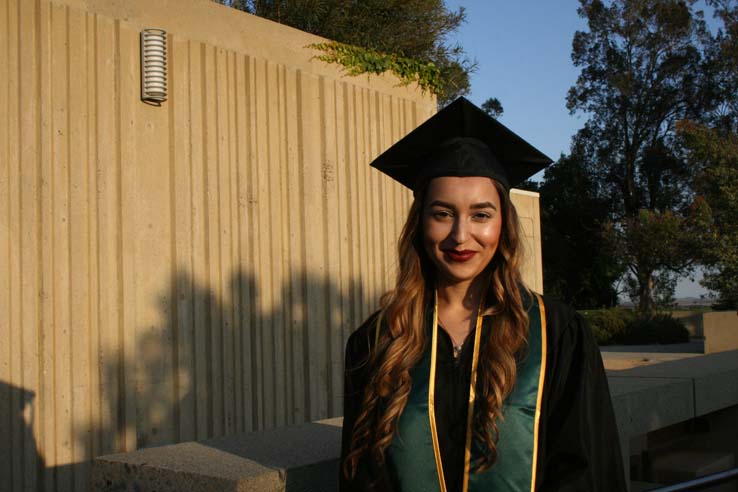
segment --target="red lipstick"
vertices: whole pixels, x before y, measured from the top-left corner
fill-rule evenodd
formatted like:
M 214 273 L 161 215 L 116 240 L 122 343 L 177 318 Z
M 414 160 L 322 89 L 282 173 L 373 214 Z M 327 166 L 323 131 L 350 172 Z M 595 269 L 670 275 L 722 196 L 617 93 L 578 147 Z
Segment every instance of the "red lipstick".
M 452 261 L 461 262 L 465 262 L 470 260 L 476 253 L 475 251 L 467 250 L 454 250 L 448 249 L 450 250 L 444 250 L 444 252 Z

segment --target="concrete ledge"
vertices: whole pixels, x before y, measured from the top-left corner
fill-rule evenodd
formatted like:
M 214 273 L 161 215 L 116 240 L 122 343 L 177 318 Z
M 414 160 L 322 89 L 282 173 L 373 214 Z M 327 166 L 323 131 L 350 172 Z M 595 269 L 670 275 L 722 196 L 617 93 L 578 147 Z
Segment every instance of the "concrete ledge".
M 231 491 L 245 491 L 328 492 L 337 490 L 341 418 L 292 427 L 230 436 L 218 439 L 144 449 L 130 453 L 99 457 L 93 463 L 92 491 L 110 491 L 163 492 L 185 490 L 194 492 Z M 738 350 L 709 355 L 656 362 L 659 357 L 653 354 L 622 354 L 621 360 L 646 360 L 652 364 L 608 372 L 611 393 L 624 455 L 627 459 L 630 439 L 720 409 L 738 405 Z
M 641 378 L 657 378 L 663 380 L 665 384 L 671 381 L 684 379 L 691 380 L 694 387 L 694 416 L 699 416 L 738 404 L 738 351 L 734 350 L 701 356 L 663 362 L 658 364 L 642 366 L 626 370 L 609 372 L 610 377 Z
M 626 442 L 632 437 L 694 418 L 694 396 L 692 380 L 686 379 L 673 379 L 666 380 L 655 378 L 638 378 L 610 376 L 609 380 L 610 390 L 621 442 Z
M 193 442 L 143 449 L 133 452 L 99 457 L 93 463 L 92 490 L 101 491 L 173 492 L 178 491 L 206 492 L 225 491 L 304 492 L 320 490 L 337 490 L 338 460 L 342 419 L 338 418 L 291 427 L 231 436 L 199 442 Z M 320 484 L 319 490 L 315 488 L 316 479 Z

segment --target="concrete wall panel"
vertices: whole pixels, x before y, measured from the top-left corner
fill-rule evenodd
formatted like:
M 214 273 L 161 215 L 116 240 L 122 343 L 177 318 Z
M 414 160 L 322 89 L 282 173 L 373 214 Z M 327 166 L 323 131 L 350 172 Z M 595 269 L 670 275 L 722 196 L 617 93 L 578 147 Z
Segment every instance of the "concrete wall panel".
M 322 39 L 205 1 L 0 0 L 0 227 L 0 452 L 0 483 L 9 490 L 83 490 L 87 487 L 91 457 L 155 445 L 287 425 L 341 414 L 343 349 L 348 334 L 375 309 L 378 296 L 391 285 L 396 267 L 395 243 L 412 195 L 367 165 L 370 160 L 436 111 L 434 100 L 414 87 L 400 87 L 392 76 L 346 78 L 338 67 L 316 61 L 307 46 Z M 159 107 L 140 102 L 139 33 L 143 27 L 162 27 L 169 32 L 169 100 Z M 526 238 L 539 239 L 535 196 L 516 197 L 523 216 L 531 219 Z M 540 274 L 527 270 L 528 282 L 540 290 Z
M 514 189 L 510 193 L 511 200 L 516 209 L 519 219 L 522 233 L 523 255 L 523 262 L 521 268 L 521 272 L 528 286 L 539 293 L 543 293 L 543 276 L 541 242 L 541 231 L 539 201 L 538 193 Z

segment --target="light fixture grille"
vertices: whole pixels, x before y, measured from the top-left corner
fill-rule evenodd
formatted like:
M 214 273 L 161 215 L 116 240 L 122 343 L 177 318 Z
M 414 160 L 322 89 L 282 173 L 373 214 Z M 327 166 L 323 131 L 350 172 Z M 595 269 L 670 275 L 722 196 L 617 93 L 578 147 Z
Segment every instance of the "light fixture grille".
M 167 47 L 166 30 L 151 28 L 145 29 L 141 32 L 141 88 L 142 92 L 141 99 L 144 101 L 159 104 L 167 100 Z

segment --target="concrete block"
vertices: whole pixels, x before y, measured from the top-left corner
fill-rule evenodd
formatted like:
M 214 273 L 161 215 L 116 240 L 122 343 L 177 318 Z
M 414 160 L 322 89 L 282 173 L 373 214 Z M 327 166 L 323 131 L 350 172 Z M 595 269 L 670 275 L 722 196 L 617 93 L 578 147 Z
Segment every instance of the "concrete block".
M 720 373 L 695 379 L 695 387 L 696 415 L 699 416 L 708 414 L 738 404 L 738 369 L 731 370 Z
M 206 492 L 223 491 L 306 492 L 316 490 L 316 484 L 320 484 L 320 490 L 337 490 L 341 422 L 339 418 L 287 428 L 229 436 L 205 441 L 142 449 L 134 452 L 100 457 L 93 462 L 92 490 L 99 491 L 173 492 L 177 491 Z
M 694 416 L 694 397 L 692 381 L 687 378 L 681 379 L 639 378 L 610 376 L 608 380 L 621 442 L 628 442 L 630 437 L 639 435 L 689 419 Z
M 274 470 L 238 456 L 208 446 L 202 443 L 189 442 L 180 444 L 142 449 L 135 452 L 99 457 L 93 461 L 92 482 L 92 491 L 100 491 L 175 492 L 184 490 L 200 492 L 239 491 L 258 490 L 268 492 L 284 491 L 283 481 L 278 470 Z
M 695 405 L 696 417 L 738 404 L 738 350 L 734 350 L 678 360 L 664 362 L 659 364 L 638 367 L 627 370 L 610 373 L 615 376 L 624 377 L 675 379 L 692 379 L 694 383 Z
M 734 350 L 738 350 L 738 312 L 732 311 L 723 311 L 721 312 L 709 312 L 703 314 L 703 318 L 705 345 L 705 354 Z

